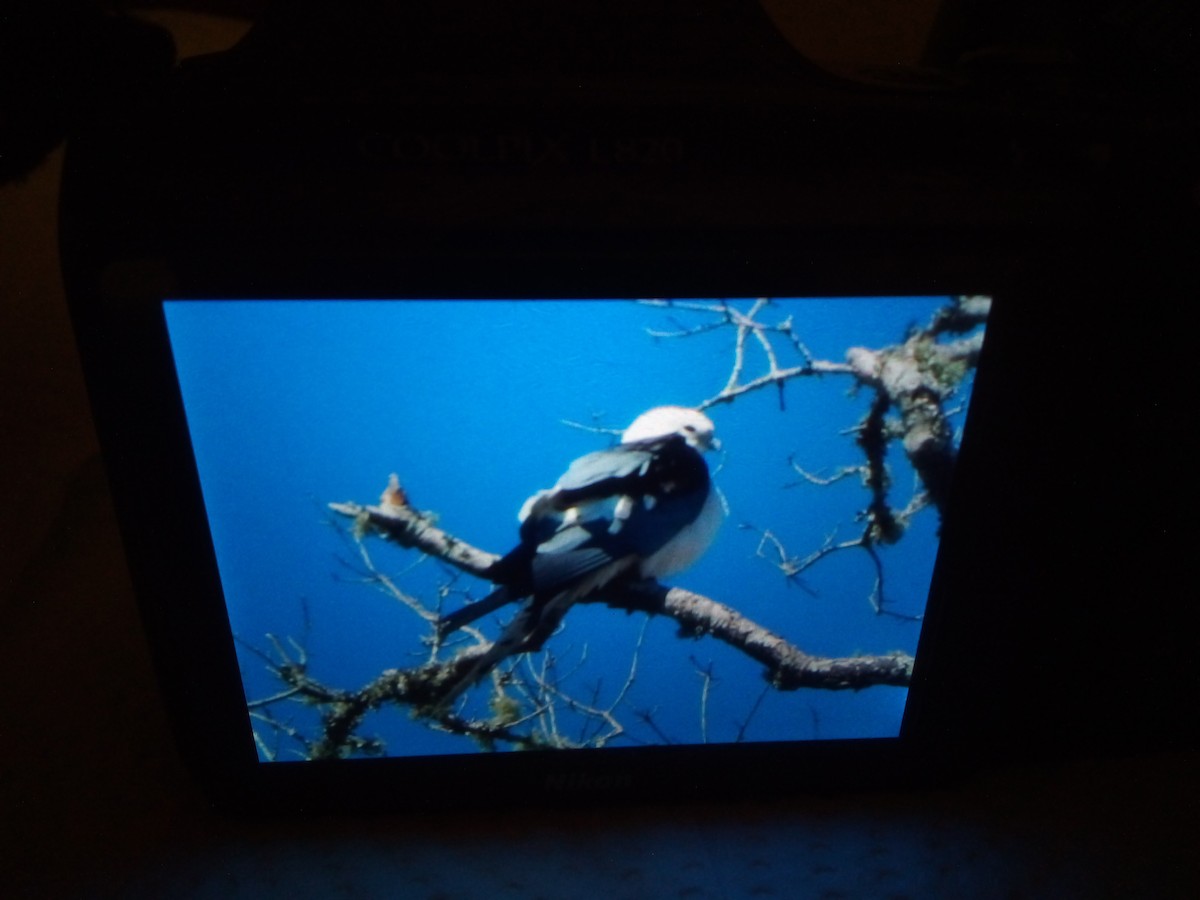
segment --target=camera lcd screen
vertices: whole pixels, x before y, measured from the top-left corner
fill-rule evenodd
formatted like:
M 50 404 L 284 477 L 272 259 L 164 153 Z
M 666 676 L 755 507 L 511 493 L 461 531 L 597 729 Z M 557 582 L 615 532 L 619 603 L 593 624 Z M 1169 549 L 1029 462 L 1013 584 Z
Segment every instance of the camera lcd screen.
M 956 459 L 967 417 L 990 302 L 984 297 L 915 297 L 592 300 L 167 300 L 163 309 L 245 695 L 247 724 L 263 763 L 543 750 L 893 738 L 901 734 Z

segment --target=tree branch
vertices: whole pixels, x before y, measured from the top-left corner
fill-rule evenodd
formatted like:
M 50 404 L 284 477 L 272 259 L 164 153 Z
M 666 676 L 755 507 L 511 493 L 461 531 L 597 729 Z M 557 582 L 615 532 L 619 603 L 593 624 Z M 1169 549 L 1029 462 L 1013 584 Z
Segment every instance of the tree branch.
M 877 685 L 907 686 L 911 679 L 913 658 L 905 653 L 834 658 L 811 655 L 726 605 L 699 594 L 677 587 L 668 587 L 655 583 L 639 582 L 625 587 L 619 592 L 594 595 L 580 602 L 601 602 L 613 608 L 665 615 L 678 621 L 682 631 L 689 636 L 709 635 L 741 651 L 766 667 L 766 678 L 779 690 L 793 690 L 804 687 L 832 690 L 850 689 L 855 690 Z
M 487 578 L 487 571 L 500 557 L 474 547 L 436 526 L 430 513 L 416 511 L 410 504 L 396 477 L 393 473 L 377 507 L 353 502 L 330 503 L 329 508 L 335 512 L 354 519 L 356 531 L 361 535 L 373 532 L 403 547 L 412 548 L 441 559 L 461 570 L 481 578 Z
M 771 304 L 768 298 L 757 298 L 750 310 L 743 312 L 725 302 L 714 304 L 656 300 L 641 301 L 643 305 L 705 313 L 717 317 L 716 321 L 672 332 L 649 332 L 654 338 L 687 338 L 720 328 L 731 327 L 736 331 L 734 359 L 728 379 L 719 393 L 699 403 L 696 408 L 702 411 L 717 405 L 733 402 L 739 396 L 774 385 L 780 392 L 780 405 L 783 409 L 783 386 L 791 379 L 828 374 L 854 374 L 850 364 L 814 359 L 793 332 L 791 318 L 773 324 L 760 321 L 757 317 Z M 746 348 L 749 337 L 755 338 L 767 363 L 767 372 L 744 382 L 743 377 L 747 362 Z M 769 334 L 782 335 L 803 359 L 802 365 L 782 367 Z
M 982 331 L 957 341 L 939 343 L 936 338 L 945 333 L 963 333 L 983 324 L 990 309 L 990 299 L 983 297 L 958 297 L 950 306 L 940 309 L 925 328 L 913 331 L 903 343 L 877 350 L 854 346 L 847 353 L 847 360 L 857 380 L 876 391 L 876 407 L 885 410 L 893 407 L 900 415 L 898 431 L 905 452 L 939 513 L 944 513 L 956 458 L 953 435 L 943 404 L 970 370 L 976 368 L 983 341 Z
M 722 603 L 693 592 L 652 583 L 640 582 L 607 589 L 585 598 L 579 602 L 603 603 L 612 608 L 667 616 L 676 620 L 684 633 L 692 636 L 711 635 L 766 666 L 768 680 L 781 691 L 807 687 L 856 690 L 875 685 L 907 685 L 911 677 L 912 658 L 906 654 L 836 658 L 814 657 Z M 434 527 L 408 506 L 393 478 L 388 488 L 394 492 L 394 502 L 386 507 L 364 507 L 351 503 L 330 504 L 331 509 L 366 525 L 389 539 L 441 556 L 452 564 L 485 578 L 486 565 L 479 569 L 479 561 L 498 558 Z M 488 650 L 491 644 L 468 647 L 447 663 L 432 663 L 414 670 L 393 670 L 387 693 L 394 700 L 418 706 L 431 705 Z
M 672 332 L 652 332 L 658 338 L 688 338 L 720 328 L 733 328 L 736 333 L 733 364 L 726 383 L 719 392 L 696 405 L 701 410 L 733 401 L 742 395 L 775 385 L 783 409 L 783 386 L 792 379 L 830 374 L 849 375 L 876 394 L 872 415 L 875 434 L 860 434 L 860 441 L 877 475 L 882 475 L 882 452 L 893 437 L 899 437 L 909 459 L 939 512 L 944 512 L 956 456 L 951 429 L 942 405 L 968 371 L 976 367 L 984 338 L 980 331 L 956 341 L 939 342 L 941 335 L 969 334 L 985 323 L 990 310 L 990 297 L 960 296 L 934 314 L 926 327 L 914 330 L 903 343 L 876 350 L 863 347 L 850 347 L 843 362 L 814 359 L 795 333 L 790 317 L 772 324 L 760 318 L 772 304 L 761 297 L 745 313 L 728 303 L 681 303 L 663 300 L 642 301 L 647 305 L 710 315 L 714 321 Z M 881 491 L 876 489 L 873 513 L 881 530 L 877 538 L 886 541 L 900 536 L 890 528 L 890 510 L 880 505 Z M 746 379 L 748 338 L 753 337 L 762 351 L 766 371 Z M 798 365 L 782 366 L 770 338 L 773 334 L 790 343 L 803 361 Z M 884 415 L 893 410 L 900 414 L 895 428 L 883 429 Z M 877 466 L 870 459 L 872 449 L 878 453 Z M 865 437 L 874 440 L 874 445 L 863 444 Z

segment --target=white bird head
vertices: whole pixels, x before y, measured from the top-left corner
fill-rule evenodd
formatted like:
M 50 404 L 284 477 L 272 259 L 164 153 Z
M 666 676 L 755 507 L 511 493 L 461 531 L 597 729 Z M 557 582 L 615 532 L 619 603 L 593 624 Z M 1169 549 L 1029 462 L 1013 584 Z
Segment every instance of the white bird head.
M 700 452 L 720 447 L 715 437 L 715 426 L 708 417 L 696 409 L 677 406 L 663 406 L 654 408 L 638 416 L 624 432 L 621 439 L 622 443 L 631 443 L 658 439 L 675 435 L 683 437 L 687 444 Z

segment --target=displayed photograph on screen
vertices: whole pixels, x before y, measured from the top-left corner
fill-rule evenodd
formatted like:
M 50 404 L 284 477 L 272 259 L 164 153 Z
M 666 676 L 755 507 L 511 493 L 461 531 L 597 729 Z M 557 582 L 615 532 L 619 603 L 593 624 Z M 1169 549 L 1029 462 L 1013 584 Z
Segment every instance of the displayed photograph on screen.
M 926 297 L 584 300 L 172 300 L 164 311 L 259 759 L 268 762 L 523 751 L 898 737 L 990 303 L 984 296 Z

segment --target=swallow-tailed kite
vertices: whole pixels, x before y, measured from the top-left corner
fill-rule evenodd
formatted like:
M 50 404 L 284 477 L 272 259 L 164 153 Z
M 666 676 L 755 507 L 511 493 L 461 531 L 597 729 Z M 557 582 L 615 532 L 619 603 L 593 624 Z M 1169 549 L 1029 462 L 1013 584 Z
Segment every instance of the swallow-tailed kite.
M 530 598 L 494 644 L 445 695 L 439 705 L 445 705 L 509 655 L 537 650 L 554 631 L 571 605 L 617 580 L 658 579 L 674 574 L 693 564 L 712 543 L 723 516 L 723 505 L 701 453 L 716 446 L 712 421 L 696 409 L 665 405 L 641 414 L 625 431 L 618 446 L 588 454 L 574 461 L 553 487 L 527 499 L 520 512 L 520 543 L 486 572 L 489 579 L 500 586 L 487 597 L 439 620 L 439 633 L 447 634 L 512 601 Z

